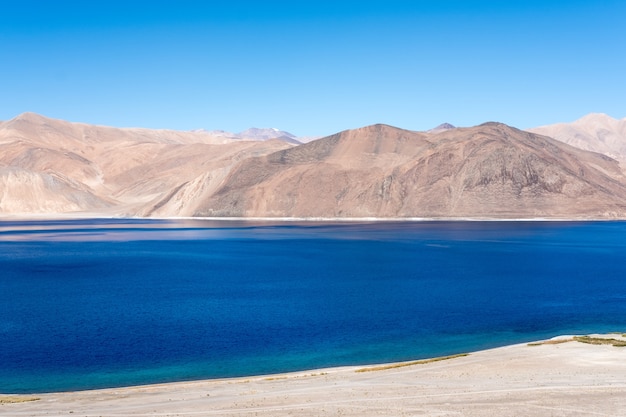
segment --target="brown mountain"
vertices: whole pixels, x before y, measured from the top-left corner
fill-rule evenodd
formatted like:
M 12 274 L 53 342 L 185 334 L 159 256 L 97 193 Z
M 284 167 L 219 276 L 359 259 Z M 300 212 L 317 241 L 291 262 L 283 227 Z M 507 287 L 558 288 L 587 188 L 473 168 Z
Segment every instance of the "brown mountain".
M 261 216 L 334 217 L 485 217 L 489 218 L 564 217 L 626 217 L 626 187 L 617 162 L 606 156 L 581 150 L 547 137 L 529 133 L 498 123 L 487 123 L 473 128 L 456 128 L 433 134 L 413 132 L 382 125 L 347 131 L 303 145 L 264 156 L 243 161 L 230 174 L 214 195 L 206 199 L 194 214 L 201 216 Z
M 347 131 L 297 146 L 279 140 L 257 141 L 232 140 L 205 132 L 183 132 L 141 129 L 123 129 L 66 122 L 28 113 L 0 124 L 0 215 L 22 215 L 71 213 L 98 216 L 321 217 L 358 217 L 519 218 L 523 217 L 570 218 L 626 218 L 626 182 L 616 161 L 604 155 L 581 150 L 547 137 L 522 131 L 499 123 L 487 123 L 476 127 L 445 129 L 433 132 L 414 132 L 383 125 L 375 125 Z
M 84 212 L 102 215 L 186 215 L 188 201 L 174 206 L 163 200 L 176 189 L 181 190 L 196 182 L 201 182 L 204 191 L 211 189 L 210 179 L 217 184 L 230 167 L 243 158 L 269 153 L 291 146 L 279 141 L 253 142 L 227 139 L 200 132 L 181 132 L 165 130 L 135 129 L 122 129 L 56 120 L 31 113 L 25 113 L 9 121 L 0 123 L 0 214 L 52 214 L 74 212 Z

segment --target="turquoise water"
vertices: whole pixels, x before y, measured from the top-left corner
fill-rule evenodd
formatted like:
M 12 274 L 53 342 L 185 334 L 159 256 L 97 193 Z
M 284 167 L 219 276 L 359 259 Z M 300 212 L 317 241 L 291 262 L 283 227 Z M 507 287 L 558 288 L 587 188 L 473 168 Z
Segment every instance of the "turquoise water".
M 470 351 L 567 333 L 626 331 L 626 222 L 457 222 L 325 224 L 123 220 L 82 220 L 76 221 L 0 222 L 0 393 L 21 393 L 87 389 L 194 379 L 252 375 L 344 365 L 407 360 Z

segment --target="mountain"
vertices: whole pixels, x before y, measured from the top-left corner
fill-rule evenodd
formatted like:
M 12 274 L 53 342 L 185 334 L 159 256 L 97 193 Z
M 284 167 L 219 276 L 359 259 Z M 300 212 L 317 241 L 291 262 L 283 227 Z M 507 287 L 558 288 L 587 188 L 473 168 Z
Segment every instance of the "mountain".
M 607 155 L 620 161 L 623 167 L 626 167 L 626 118 L 619 120 L 611 117 L 605 114 L 590 114 L 570 123 L 562 123 L 544 126 L 528 129 L 528 131 L 552 137 L 556 139 L 582 149 L 601 153 Z
M 81 211 L 112 215 L 185 215 L 188 202 L 180 202 L 174 207 L 163 200 L 175 189 L 185 190 L 197 181 L 203 184 L 196 191 L 200 194 L 214 187 L 235 163 L 247 157 L 261 155 L 292 146 L 281 141 L 245 142 L 218 137 L 202 132 L 184 132 L 143 129 L 121 129 L 62 121 L 27 112 L 11 120 L 0 123 L 0 214 L 64 213 Z
M 41 115 L 27 112 L 19 115 L 11 120 L 0 123 L 0 128 L 2 132 L 0 139 L 13 136 L 17 138 L 22 136 L 35 141 L 50 140 L 57 145 L 95 142 L 94 143 L 117 141 L 124 141 L 167 144 L 186 144 L 195 143 L 218 144 L 226 143 L 230 141 L 222 137 L 203 131 L 188 132 L 160 129 L 130 128 L 119 128 L 78 123 L 49 118 Z
M 302 142 L 294 134 L 274 128 L 250 128 L 238 133 L 234 133 L 221 130 L 215 130 L 209 131 L 201 129 L 192 131 L 193 132 L 202 132 L 210 135 L 216 137 L 239 140 L 256 141 L 262 141 L 274 139 L 282 140 L 282 141 L 293 144 L 301 144 Z
M 297 140 L 296 136 L 288 132 L 282 131 L 276 128 L 250 128 L 239 133 L 238 136 L 242 138 L 257 140 L 279 139 L 286 140 Z
M 408 131 L 384 125 L 377 125 L 342 132 L 307 144 L 242 161 L 230 174 L 214 194 L 199 205 L 198 216 L 231 216 L 360 217 L 482 217 L 489 218 L 548 217 L 626 217 L 626 187 L 617 162 L 609 157 L 584 151 L 547 137 L 526 132 L 498 123 L 487 123 L 473 128 L 456 128 L 433 134 Z
M 93 216 L 326 217 L 368 217 L 391 218 L 421 217 L 436 218 L 626 218 L 626 181 L 617 161 L 600 153 L 585 151 L 549 137 L 519 130 L 501 123 L 488 123 L 468 128 L 443 128 L 421 133 L 380 124 L 345 131 L 300 145 L 289 144 L 282 139 L 261 139 L 272 132 L 253 131 L 259 140 L 241 140 L 217 133 L 140 129 L 122 129 L 61 121 L 30 113 L 0 123 L 0 215 L 23 215 L 71 213 Z
M 453 125 L 448 123 L 442 123 L 434 128 L 427 131 L 427 133 L 439 133 L 447 130 L 454 129 L 457 127 Z
M 237 135 L 237 134 L 230 132 L 222 130 L 215 130 L 195 129 L 197 130 L 192 130 L 192 132 L 197 133 L 204 133 L 209 135 L 215 137 L 230 139 L 236 140 L 242 138 Z

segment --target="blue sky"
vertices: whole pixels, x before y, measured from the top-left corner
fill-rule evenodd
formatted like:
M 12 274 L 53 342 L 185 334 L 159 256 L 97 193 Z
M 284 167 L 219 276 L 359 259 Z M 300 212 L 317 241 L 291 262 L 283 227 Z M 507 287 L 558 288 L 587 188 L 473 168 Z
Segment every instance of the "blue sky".
M 576 119 L 590 112 L 603 112 L 617 118 L 626 117 L 626 1 L 483 0 L 289 1 L 98 1 L 0 1 L 0 120 L 7 120 L 27 110 L 66 120 L 123 127 L 135 126 L 187 130 L 199 128 L 239 131 L 249 127 L 278 127 L 298 135 L 322 135 L 375 123 L 385 123 L 413 130 L 425 130 L 445 121 L 463 127 L 494 120 L 522 128 Z

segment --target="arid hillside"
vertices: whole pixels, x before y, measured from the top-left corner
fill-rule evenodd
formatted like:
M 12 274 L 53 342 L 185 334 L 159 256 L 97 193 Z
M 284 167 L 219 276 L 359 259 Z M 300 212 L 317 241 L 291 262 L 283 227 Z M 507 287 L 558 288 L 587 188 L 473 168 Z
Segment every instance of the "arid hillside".
M 410 131 L 380 124 L 342 132 L 301 145 L 275 139 L 261 141 L 233 139 L 203 131 L 189 132 L 140 129 L 121 129 L 61 121 L 27 113 L 0 124 L 0 215 L 30 215 L 157 216 L 350 218 L 359 217 L 399 218 L 626 218 L 626 181 L 617 161 L 603 154 L 585 151 L 549 137 L 523 131 L 498 123 L 487 123 L 469 128 L 455 128 L 451 125 L 425 132 Z
M 530 132 L 536 133 L 552 137 L 558 140 L 579 148 L 604 154 L 621 161 L 622 166 L 626 165 L 626 118 L 619 120 L 611 117 L 605 114 L 590 114 L 570 123 L 561 123 L 529 129 Z
M 220 183 L 223 175 L 241 159 L 265 154 L 292 146 L 280 140 L 258 141 L 231 140 L 201 132 L 184 132 L 142 129 L 121 129 L 67 122 L 48 118 L 31 113 L 25 113 L 9 121 L 0 123 L 0 214 L 51 214 L 75 212 L 84 212 L 102 215 L 150 215 L 177 216 L 188 215 L 194 200 L 179 202 L 169 201 L 168 197 L 176 190 L 183 190 L 199 184 L 195 192 L 201 195 Z
M 382 125 L 347 131 L 300 146 L 244 161 L 232 171 L 214 195 L 202 203 L 195 215 L 205 216 L 384 217 L 489 217 L 498 218 L 541 217 L 611 218 L 626 216 L 626 186 L 617 162 L 606 156 L 581 150 L 547 137 L 529 133 L 498 123 L 487 123 L 476 127 L 450 129 L 434 134 L 417 133 Z

